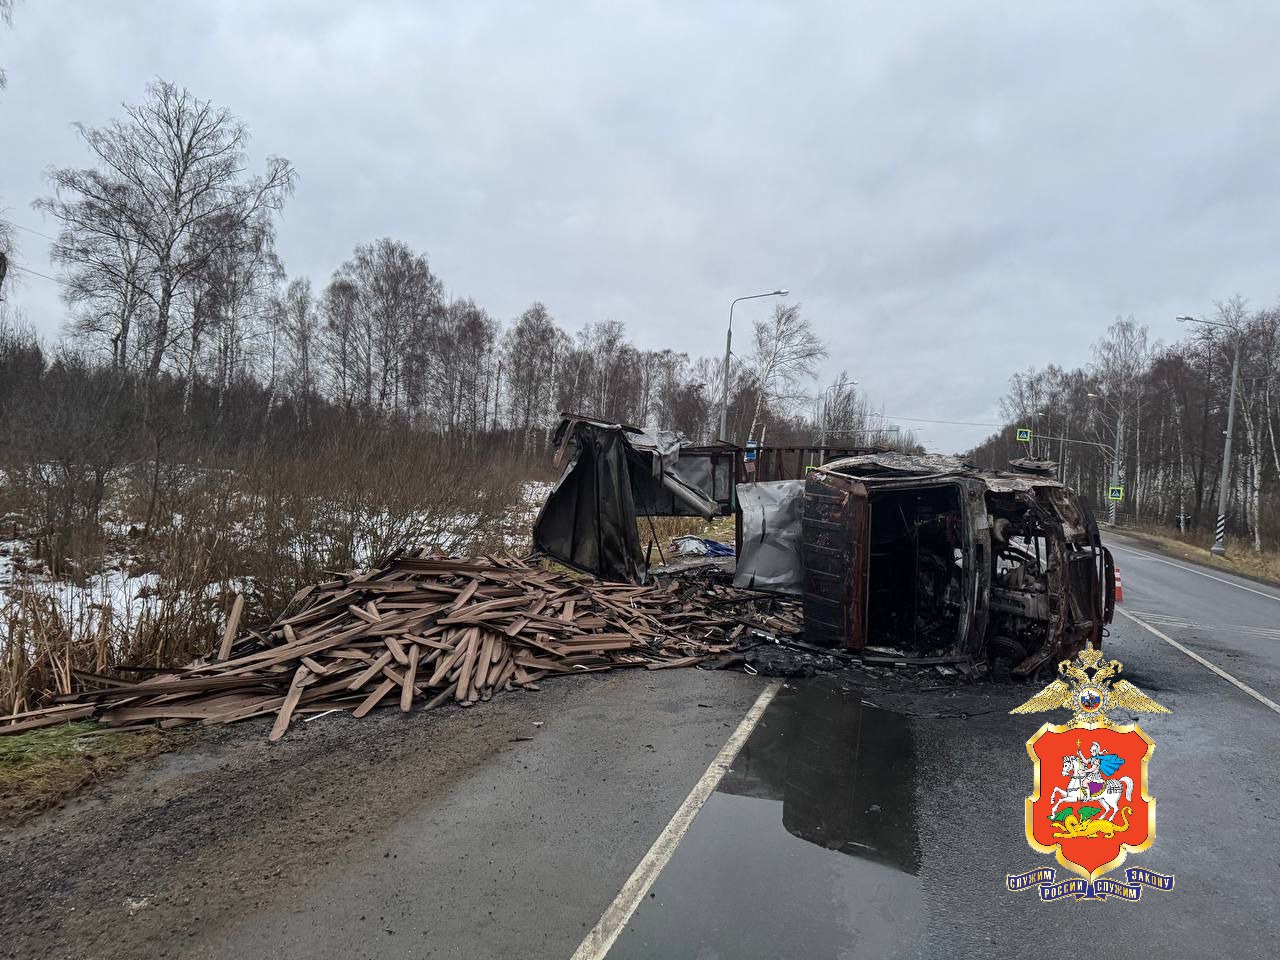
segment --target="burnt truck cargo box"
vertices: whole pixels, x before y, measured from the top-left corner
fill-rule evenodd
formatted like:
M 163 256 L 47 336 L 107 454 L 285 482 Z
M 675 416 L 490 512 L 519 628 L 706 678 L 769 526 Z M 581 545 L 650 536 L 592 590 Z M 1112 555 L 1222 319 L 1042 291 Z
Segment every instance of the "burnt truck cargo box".
M 1004 658 L 1018 675 L 1029 674 L 1047 661 L 1070 657 L 1087 643 L 1099 644 L 1113 611 L 1112 562 L 1085 503 L 1046 473 L 1043 465 L 1011 473 L 976 470 L 952 457 L 879 454 L 835 460 L 810 473 L 805 482 L 801 543 L 806 638 L 809 642 L 891 659 L 939 663 Z

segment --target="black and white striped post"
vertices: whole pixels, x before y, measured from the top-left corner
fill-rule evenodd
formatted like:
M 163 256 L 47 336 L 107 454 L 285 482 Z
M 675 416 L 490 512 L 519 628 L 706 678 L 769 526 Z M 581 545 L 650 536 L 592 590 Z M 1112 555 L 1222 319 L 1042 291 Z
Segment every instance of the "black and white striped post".
M 1224 556 L 1226 552 L 1225 545 L 1226 520 L 1230 471 L 1235 402 L 1237 389 L 1240 350 L 1242 335 L 1241 330 L 1231 324 L 1205 320 L 1187 316 L 1181 316 L 1176 318 L 1180 323 L 1189 321 L 1205 325 L 1221 327 L 1230 331 L 1234 336 L 1234 353 L 1230 393 L 1221 476 L 1219 487 L 1218 512 L 1215 530 L 1215 541 L 1210 550 L 1213 555 Z
M 1225 539 L 1227 500 L 1230 471 L 1235 399 L 1237 389 L 1240 343 L 1240 338 L 1237 334 L 1235 347 L 1224 450 L 1222 472 L 1220 483 L 1218 513 L 1215 531 L 1215 541 L 1211 549 L 1211 553 L 1218 556 L 1225 556 Z

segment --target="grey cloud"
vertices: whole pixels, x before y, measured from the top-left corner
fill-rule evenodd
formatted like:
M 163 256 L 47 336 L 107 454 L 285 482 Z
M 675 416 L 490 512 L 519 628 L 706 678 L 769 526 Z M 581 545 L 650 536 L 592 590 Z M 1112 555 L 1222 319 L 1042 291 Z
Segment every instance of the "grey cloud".
M 1238 291 L 1260 303 L 1278 293 L 1270 271 L 1280 194 L 1272 169 L 1280 132 L 1280 73 L 1272 65 L 1280 8 L 1216 3 L 1090 5 L 959 3 L 489 4 L 135 3 L 23 3 L 0 41 L 10 87 L 0 98 L 0 199 L 19 223 L 50 232 L 26 204 L 44 192 L 43 168 L 85 162 L 69 123 L 102 123 L 156 75 L 179 81 L 246 119 L 256 152 L 289 156 L 302 178 L 281 222 L 280 245 L 288 269 L 321 283 L 356 243 L 389 233 L 425 250 L 448 286 L 506 318 L 540 298 L 569 329 L 604 317 L 625 321 L 639 343 L 714 354 L 733 295 L 789 285 L 832 344 L 828 374 L 846 367 L 891 415 L 991 421 L 1008 373 L 1031 364 L 1084 362 L 1091 341 L 1114 315 L 1133 313 L 1164 338 L 1178 335 L 1170 317 Z M 63 316 L 53 285 L 29 278 L 19 296 L 31 319 L 52 334 Z M 965 447 L 986 430 L 939 426 L 921 431 L 937 449 Z M 25 265 L 49 273 L 42 239 L 20 233 Z M 768 306 L 744 304 L 742 324 Z

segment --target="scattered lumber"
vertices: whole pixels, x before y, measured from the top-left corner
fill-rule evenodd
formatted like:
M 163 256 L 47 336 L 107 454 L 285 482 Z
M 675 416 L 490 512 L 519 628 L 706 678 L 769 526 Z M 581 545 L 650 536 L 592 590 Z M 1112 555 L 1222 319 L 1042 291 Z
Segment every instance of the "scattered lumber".
M 707 580 L 647 585 L 582 580 L 506 557 L 450 557 L 424 553 L 396 556 L 378 569 L 342 574 L 301 591 L 268 631 L 238 631 L 244 600 L 238 595 L 215 659 L 201 660 L 133 682 L 86 673 L 74 694 L 53 697 L 53 706 L 0 720 L 0 735 L 90 717 L 110 726 L 133 727 L 144 721 L 215 724 L 274 714 L 270 740 L 282 738 L 298 716 L 346 710 L 360 718 L 379 706 L 429 709 L 450 701 L 466 705 L 489 700 L 495 692 L 531 688 L 548 676 L 629 667 L 667 668 L 691 666 L 730 651 L 748 625 L 778 633 L 797 632 L 798 615 L 775 612 L 757 621 L 732 617 L 729 604 L 752 604 L 759 595 Z

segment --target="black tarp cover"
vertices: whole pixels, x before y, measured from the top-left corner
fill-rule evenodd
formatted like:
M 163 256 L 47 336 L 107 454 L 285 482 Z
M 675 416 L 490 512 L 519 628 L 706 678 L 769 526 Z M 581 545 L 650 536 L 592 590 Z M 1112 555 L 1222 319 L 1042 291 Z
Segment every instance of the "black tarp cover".
M 717 503 L 676 475 L 671 467 L 678 460 L 682 437 L 667 431 L 651 431 L 579 417 L 565 417 L 554 437 L 559 450 L 558 460 L 568 460 L 533 526 L 533 546 L 538 550 L 574 568 L 608 580 L 641 582 L 645 579 L 644 558 L 636 522 L 637 515 L 713 516 L 719 511 Z
M 573 455 L 540 512 L 533 528 L 534 547 L 570 566 L 609 580 L 638 581 L 642 578 L 643 558 L 635 522 L 636 513 L 622 429 L 596 429 L 575 431 Z

